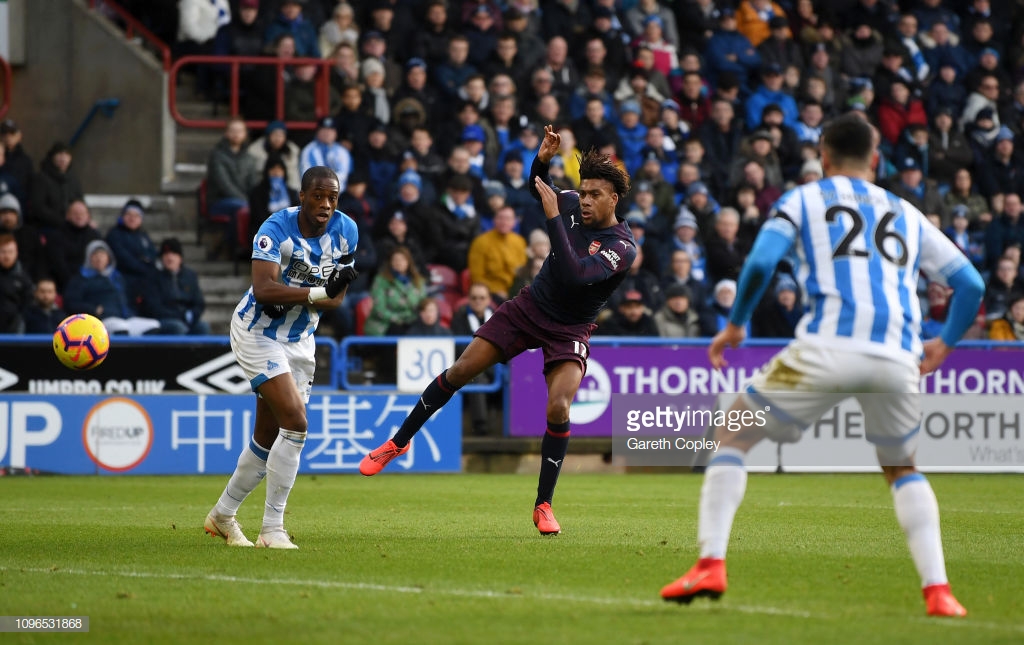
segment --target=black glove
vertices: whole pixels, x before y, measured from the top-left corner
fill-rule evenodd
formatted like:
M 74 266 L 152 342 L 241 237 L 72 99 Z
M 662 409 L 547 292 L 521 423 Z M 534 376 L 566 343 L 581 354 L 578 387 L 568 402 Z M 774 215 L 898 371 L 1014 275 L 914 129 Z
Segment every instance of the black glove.
M 263 312 L 271 319 L 277 319 L 286 315 L 291 306 L 289 305 L 263 305 Z
M 350 265 L 335 270 L 325 285 L 325 290 L 328 298 L 332 299 L 338 296 L 349 284 L 355 280 L 358 275 L 353 263 L 354 255 L 350 254 L 342 257 L 339 264 L 346 264 Z

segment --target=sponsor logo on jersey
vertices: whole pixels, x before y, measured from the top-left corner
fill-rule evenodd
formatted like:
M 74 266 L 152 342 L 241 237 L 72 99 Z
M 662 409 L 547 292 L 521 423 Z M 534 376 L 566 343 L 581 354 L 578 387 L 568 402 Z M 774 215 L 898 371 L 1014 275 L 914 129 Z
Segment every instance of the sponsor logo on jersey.
M 622 257 L 616 252 L 610 248 L 602 251 L 599 253 L 605 258 L 606 258 L 611 265 L 613 270 L 617 270 Z
M 601 242 L 597 240 L 593 240 L 590 245 L 588 249 L 589 255 L 594 255 L 600 250 L 601 246 Z

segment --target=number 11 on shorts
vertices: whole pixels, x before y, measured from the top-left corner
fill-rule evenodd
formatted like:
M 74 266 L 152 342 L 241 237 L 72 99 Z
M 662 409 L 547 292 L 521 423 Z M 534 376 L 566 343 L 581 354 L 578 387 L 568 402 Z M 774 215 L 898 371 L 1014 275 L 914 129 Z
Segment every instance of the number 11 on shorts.
M 573 352 L 580 357 L 585 360 L 588 358 L 588 350 L 587 346 L 583 342 L 573 340 L 573 345 L 574 347 Z

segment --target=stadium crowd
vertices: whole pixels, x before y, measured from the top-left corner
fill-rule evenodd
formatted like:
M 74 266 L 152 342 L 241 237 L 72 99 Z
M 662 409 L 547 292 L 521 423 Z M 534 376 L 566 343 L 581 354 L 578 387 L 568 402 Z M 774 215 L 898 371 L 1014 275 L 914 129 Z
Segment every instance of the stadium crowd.
M 562 151 L 551 163 L 551 175 L 559 189 L 577 186 L 579 152 L 594 147 L 612 155 L 631 175 L 634 189 L 619 206 L 642 252 L 599 320 L 598 334 L 709 337 L 724 325 L 736 293 L 736 279 L 754 237 L 776 200 L 791 187 L 823 177 L 816 144 L 824 121 L 852 111 L 876 126 L 880 135 L 877 181 L 927 214 L 983 272 L 989 288 L 970 337 L 1024 341 L 1024 273 L 1019 265 L 1024 234 L 1024 3 L 983 0 L 745 0 L 734 2 L 715 0 L 375 0 L 351 4 L 334 0 L 126 0 L 121 3 L 176 46 L 176 53 L 330 58 L 331 113 L 310 132 L 291 132 L 278 120 L 256 133 L 234 118 L 208 159 L 209 212 L 229 216 L 233 242 L 245 250 L 256 228 L 272 211 L 295 203 L 299 177 L 311 165 L 329 165 L 338 173 L 343 192 L 338 206 L 360 225 L 359 277 L 333 322 L 337 334 L 443 333 L 458 318 L 479 322 L 468 285 L 486 285 L 494 307 L 530 280 L 547 254 L 543 212 L 525 184 L 547 123 L 561 133 Z M 98 232 L 92 231 L 66 146 L 56 144 L 34 174 L 14 123 L 0 125 L 7 156 L 0 169 L 0 248 L 0 320 L 18 320 L 32 303 L 31 286 L 49 277 L 68 308 L 74 279 L 96 271 L 83 254 Z M 157 249 L 128 215 L 105 237 L 123 283 L 120 315 L 155 318 L 162 332 L 194 331 L 203 307 L 185 304 L 171 286 L 165 298 L 175 311 L 155 309 L 132 291 L 143 271 L 160 270 Z M 803 310 L 799 289 L 784 265 L 750 326 L 753 337 L 791 337 Z M 277 77 L 270 67 L 242 73 L 242 117 L 272 120 Z M 314 120 L 314 66 L 297 65 L 284 68 L 286 120 Z M 942 326 L 948 290 L 923 281 L 919 289 L 926 339 Z M 197 75 L 198 88 L 213 100 L 225 100 L 225 77 L 215 69 Z M 10 263 L 3 249 L 14 242 L 20 262 Z

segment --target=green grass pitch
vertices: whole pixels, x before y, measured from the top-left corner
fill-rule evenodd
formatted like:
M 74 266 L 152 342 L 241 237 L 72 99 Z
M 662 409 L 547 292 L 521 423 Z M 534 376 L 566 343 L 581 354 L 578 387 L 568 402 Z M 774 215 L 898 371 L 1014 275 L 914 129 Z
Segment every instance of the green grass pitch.
M 931 475 L 940 502 L 947 564 L 954 591 L 970 613 L 962 620 L 926 618 L 916 575 L 892 510 L 890 495 L 880 475 L 752 475 L 734 527 L 729 557 L 729 591 L 717 604 L 703 598 L 686 607 L 661 602 L 659 588 L 684 572 L 695 558 L 696 507 L 702 477 L 690 475 L 563 475 L 554 506 L 564 532 L 558 537 L 539 537 L 531 522 L 535 477 L 508 475 L 403 476 L 385 474 L 371 479 L 354 476 L 300 476 L 289 503 L 288 526 L 301 550 L 288 552 L 230 548 L 202 532 L 204 516 L 219 494 L 227 477 L 45 477 L 0 479 L 0 615 L 88 615 L 92 623 L 89 634 L 0 634 L 0 642 L 185 643 L 619 643 L 1024 643 L 1024 478 L 1007 475 Z M 264 493 L 261 485 L 238 517 L 252 539 L 259 528 Z

